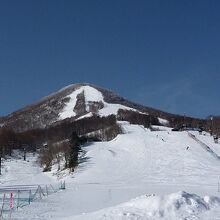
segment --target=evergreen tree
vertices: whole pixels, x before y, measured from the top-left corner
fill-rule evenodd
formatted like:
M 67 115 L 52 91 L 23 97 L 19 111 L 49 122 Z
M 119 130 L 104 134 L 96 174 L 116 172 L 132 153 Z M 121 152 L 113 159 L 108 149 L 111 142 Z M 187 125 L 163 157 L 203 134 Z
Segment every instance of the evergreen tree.
M 78 135 L 74 132 L 73 131 L 70 142 L 70 147 L 69 156 L 68 167 L 72 170 L 70 171 L 74 171 L 74 169 L 78 164 L 78 157 L 81 147 L 80 149 L 81 141 L 81 140 Z

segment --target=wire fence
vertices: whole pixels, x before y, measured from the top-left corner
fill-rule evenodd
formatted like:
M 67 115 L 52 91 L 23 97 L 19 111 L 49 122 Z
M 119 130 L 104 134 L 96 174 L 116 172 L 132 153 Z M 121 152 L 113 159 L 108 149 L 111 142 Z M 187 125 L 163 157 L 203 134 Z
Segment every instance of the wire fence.
M 40 200 L 52 194 L 65 189 L 65 181 L 56 184 L 42 185 L 21 185 L 7 186 L 0 188 L 0 219 L 11 219 L 11 216 L 12 212 L 17 210 L 18 209 L 28 205 L 33 202 L 37 200 Z

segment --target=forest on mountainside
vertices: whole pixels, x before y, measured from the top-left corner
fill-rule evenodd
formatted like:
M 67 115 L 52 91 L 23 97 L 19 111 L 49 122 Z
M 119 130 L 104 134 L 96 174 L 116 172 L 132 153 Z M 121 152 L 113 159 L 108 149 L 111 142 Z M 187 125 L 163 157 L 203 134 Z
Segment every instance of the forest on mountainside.
M 97 141 L 107 141 L 112 139 L 122 132 L 121 128 L 117 123 L 115 115 L 111 115 L 107 117 L 94 116 L 90 118 L 84 118 L 80 120 L 71 122 L 69 120 L 65 120 L 55 125 L 48 128 L 42 129 L 36 129 L 30 130 L 23 132 L 16 132 L 10 127 L 4 126 L 0 128 L 0 157 L 6 158 L 12 155 L 13 150 L 21 150 L 25 153 L 31 151 L 38 151 L 40 155 L 40 163 L 44 168 L 45 171 L 49 170 L 51 166 L 54 159 L 59 162 L 61 157 L 65 157 L 65 167 L 73 169 L 78 163 L 78 154 L 80 150 L 80 146 L 86 142 Z
M 44 168 L 45 172 L 50 169 L 53 161 L 56 160 L 59 165 L 62 157 L 65 161 L 65 167 L 73 169 L 78 163 L 78 154 L 80 151 L 82 145 L 87 142 L 98 141 L 110 141 L 123 131 L 117 121 L 127 121 L 133 124 L 143 125 L 144 127 L 149 128 L 153 125 L 160 125 L 158 118 L 153 115 L 145 114 L 133 111 L 120 109 L 117 115 L 110 115 L 106 117 L 101 117 L 97 115 L 93 115 L 92 117 L 84 118 L 76 121 L 74 120 L 66 119 L 60 122 L 56 123 L 49 127 L 44 129 L 34 129 L 22 132 L 17 132 L 12 128 L 8 126 L 4 126 L 0 128 L 0 157 L 8 158 L 6 156 L 11 156 L 13 151 L 17 149 L 25 152 L 32 151 L 38 151 L 40 156 L 40 163 Z M 192 118 L 190 117 L 182 116 L 180 117 L 170 118 L 169 125 L 171 127 L 177 128 L 177 130 L 181 130 L 183 128 L 198 128 L 210 132 L 215 137 L 220 137 L 220 117 L 210 117 L 205 120 Z

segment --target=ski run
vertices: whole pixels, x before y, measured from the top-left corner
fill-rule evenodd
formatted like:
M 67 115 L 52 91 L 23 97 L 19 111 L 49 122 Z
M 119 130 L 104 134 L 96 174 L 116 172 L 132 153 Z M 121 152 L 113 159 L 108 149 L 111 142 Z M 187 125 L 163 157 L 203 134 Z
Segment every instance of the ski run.
M 214 156 L 191 137 L 189 133 L 208 146 L 216 155 L 220 156 L 220 144 L 215 144 L 210 134 L 203 132 L 202 136 L 196 131 L 188 131 L 176 132 L 165 126 L 154 126 L 154 131 L 124 122 L 120 122 L 124 132 L 111 141 L 107 142 L 97 142 L 84 146 L 81 158 L 82 162 L 75 172 L 71 174 L 67 171 L 57 173 L 55 164 L 50 173 L 43 173 L 37 162 L 37 154 L 27 154 L 27 161 L 23 161 L 18 152 L 16 157 L 3 162 L 3 173 L 0 179 L 1 186 L 29 184 L 51 184 L 56 183 L 62 179 L 66 181 L 66 189 L 34 202 L 29 205 L 12 212 L 12 219 L 35 220 L 130 220 L 154 220 L 158 219 L 175 220 L 215 220 L 220 219 L 220 194 L 218 186 L 220 179 L 220 160 Z M 60 117 L 69 117 L 64 111 Z

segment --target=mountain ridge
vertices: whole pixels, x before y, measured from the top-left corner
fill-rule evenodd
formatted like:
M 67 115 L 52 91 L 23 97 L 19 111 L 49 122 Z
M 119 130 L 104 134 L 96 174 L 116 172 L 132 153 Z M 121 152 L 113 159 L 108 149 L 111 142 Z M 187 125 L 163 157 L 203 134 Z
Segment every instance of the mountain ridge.
M 0 123 L 13 128 L 19 131 L 23 131 L 31 129 L 44 128 L 49 126 L 58 121 L 62 121 L 59 117 L 61 112 L 65 107 L 71 100 L 70 96 L 73 95 L 75 99 L 74 106 L 70 107 L 70 111 L 76 112 L 77 112 L 76 106 L 78 106 L 78 113 L 74 116 L 70 118 L 76 119 L 91 111 L 81 111 L 83 106 L 89 108 L 85 104 L 83 99 L 86 99 L 85 95 L 78 96 L 73 93 L 82 88 L 82 92 L 86 92 L 85 88 L 88 87 L 94 90 L 97 94 L 100 93 L 99 96 L 103 96 L 103 101 L 102 99 L 96 100 L 89 95 L 91 100 L 88 101 L 87 105 L 90 105 L 89 109 L 93 109 L 97 114 L 105 107 L 105 103 L 116 107 L 115 111 L 121 107 L 127 109 L 131 109 L 157 117 L 162 118 L 169 121 L 183 118 L 183 116 L 175 114 L 169 113 L 156 109 L 139 104 L 138 104 L 116 94 L 110 90 L 95 85 L 90 83 L 78 83 L 76 84 L 71 84 L 49 95 L 44 97 L 38 101 L 32 104 L 26 106 L 6 116 L 0 118 Z M 197 120 L 202 120 L 200 119 L 191 118 Z M 71 112 L 70 115 L 74 115 Z M 91 93 L 89 91 L 87 94 Z

